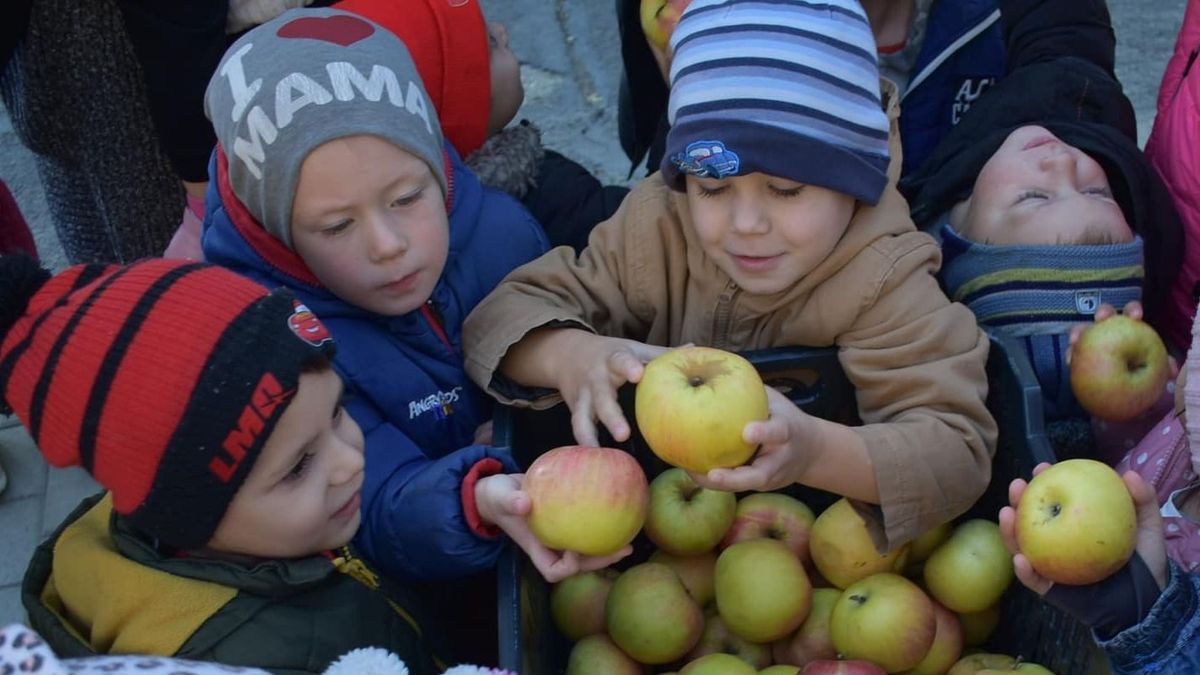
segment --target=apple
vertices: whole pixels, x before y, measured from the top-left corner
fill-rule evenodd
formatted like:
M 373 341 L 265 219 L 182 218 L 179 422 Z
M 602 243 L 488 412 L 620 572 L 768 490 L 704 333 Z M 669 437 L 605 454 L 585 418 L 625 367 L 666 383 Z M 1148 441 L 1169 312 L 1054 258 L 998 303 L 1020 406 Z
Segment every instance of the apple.
M 1052 671 L 1038 664 L 1027 662 L 1020 662 L 1019 660 L 1010 668 L 988 668 L 978 671 L 976 675 L 1055 675 Z
M 700 607 L 706 607 L 714 598 L 714 578 L 716 559 L 716 553 L 710 552 L 692 556 L 677 556 L 660 551 L 656 551 L 650 556 L 649 561 L 661 563 L 671 567 L 678 575 L 691 596 Z
M 666 565 L 648 562 L 629 568 L 617 578 L 610 591 L 606 606 L 606 627 L 614 643 L 640 663 L 649 664 L 664 664 L 680 658 L 696 645 L 703 629 L 704 617 L 700 608 L 689 594 L 676 573 Z
M 811 509 L 801 501 L 785 494 L 770 492 L 747 495 L 737 502 L 734 519 L 722 542 L 722 548 L 734 543 L 754 538 L 765 537 L 781 541 L 806 565 L 810 559 L 809 550 L 809 537 L 815 517 Z
M 955 612 L 976 612 L 984 610 L 998 602 L 1014 578 L 1012 555 L 1005 545 L 997 523 L 981 519 L 973 519 L 962 523 L 956 527 L 948 540 L 934 551 L 925 563 L 923 575 L 925 586 L 931 596 Z
M 743 428 L 750 422 L 768 419 L 768 406 L 765 386 L 753 365 L 741 356 L 723 350 L 704 347 L 682 347 L 662 354 L 648 363 L 636 388 L 635 418 L 645 440 L 654 454 L 669 464 L 704 475 L 712 468 L 742 466 L 754 453 L 757 447 L 743 440 Z
M 813 523 L 810 540 L 810 552 L 814 563 L 821 575 L 836 587 L 844 589 L 855 582 L 876 573 L 902 570 L 907 556 L 907 544 L 881 555 L 875 547 L 865 522 L 848 501 L 843 498 L 834 503 L 818 516 Z
M 963 632 L 964 647 L 972 647 L 982 645 L 988 639 L 999 623 L 1000 615 L 1000 608 L 998 604 L 978 612 L 970 613 L 959 613 L 958 616 Z
M 735 656 L 757 669 L 766 667 L 772 663 L 770 645 L 752 643 L 732 633 L 718 613 L 712 612 L 707 615 L 704 629 L 700 639 L 694 648 L 684 658 L 690 662 L 710 654 L 723 653 Z
M 1124 565 L 1134 551 L 1137 522 L 1133 501 L 1121 477 L 1106 464 L 1090 459 L 1071 459 L 1051 466 L 1029 482 L 1018 504 L 1016 520 L 1016 534 L 1019 548 L 1037 572 L 1054 582 L 1072 585 L 1086 585 L 1105 579 Z
M 528 525 L 537 538 L 548 548 L 573 551 L 592 556 L 605 556 L 615 553 L 632 541 L 642 527 L 648 507 L 648 489 L 644 471 L 632 456 L 619 449 L 576 446 L 566 446 L 551 450 L 535 459 L 525 474 L 524 488 L 531 502 Z
M 801 666 L 815 660 L 827 660 L 834 659 L 837 653 L 832 644 L 829 632 L 829 622 L 833 608 L 843 592 L 837 589 L 825 588 L 815 588 L 812 592 L 812 599 L 810 612 L 797 631 L 790 636 L 774 643 L 773 654 L 776 662 Z
M 737 504 L 736 496 L 730 492 L 702 488 L 683 469 L 671 468 L 660 473 L 650 484 L 649 509 L 644 527 L 647 537 L 662 550 L 677 555 L 694 555 L 712 550 L 722 539 L 734 521 Z
M 950 668 L 946 675 L 973 675 L 984 669 L 1000 669 L 1011 668 L 1018 661 L 1013 657 L 1005 654 L 989 653 L 979 653 L 968 655 L 963 657 Z
M 936 625 L 935 637 L 929 650 L 921 661 L 911 670 L 905 671 L 907 675 L 944 675 L 960 658 L 963 647 L 963 632 L 957 617 L 953 612 L 940 604 L 933 602 Z
M 675 28 L 683 11 L 687 7 L 691 0 L 641 0 L 640 7 L 640 21 L 642 29 L 650 43 L 660 49 L 666 49 L 671 35 Z
M 788 635 L 804 621 L 810 611 L 811 587 L 803 566 L 797 557 L 782 543 L 773 539 L 759 538 L 736 543 L 723 551 L 718 557 L 715 572 L 715 602 L 721 617 L 733 633 L 751 642 L 767 643 Z
M 606 634 L 598 634 L 584 637 L 573 646 L 568 659 L 565 675 L 644 675 L 646 668 L 619 649 Z
M 757 675 L 758 670 L 737 657 L 729 654 L 717 653 L 704 656 L 692 661 L 681 669 L 680 675 Z
M 1086 411 L 1101 419 L 1118 422 L 1129 421 L 1146 411 L 1163 396 L 1170 373 L 1168 354 L 1163 342 L 1154 329 L 1142 321 L 1119 315 L 1094 323 L 1086 328 L 1072 349 L 1069 366 L 1071 386 L 1077 400 Z
M 915 668 L 930 650 L 936 634 L 937 621 L 933 602 L 911 581 L 895 573 L 878 573 L 854 583 L 846 589 L 835 605 L 830 621 L 830 631 L 833 645 L 844 658 L 870 660 L 891 673 Z
M 909 545 L 908 564 L 919 563 L 927 560 L 932 553 L 949 538 L 953 530 L 953 524 L 947 522 L 933 528 L 913 540 Z
M 617 575 L 616 571 L 606 568 L 601 570 L 580 573 L 564 579 L 553 586 L 550 597 L 552 619 L 562 634 L 572 641 L 577 641 L 588 635 L 603 633 L 605 629 L 605 606 L 608 594 Z
M 796 666 L 780 664 L 776 664 L 759 671 L 758 675 L 798 675 L 800 672 L 800 667 Z
M 887 671 L 872 662 L 864 660 L 853 659 L 851 660 L 821 660 L 809 662 L 800 673 L 802 675 L 886 675 Z

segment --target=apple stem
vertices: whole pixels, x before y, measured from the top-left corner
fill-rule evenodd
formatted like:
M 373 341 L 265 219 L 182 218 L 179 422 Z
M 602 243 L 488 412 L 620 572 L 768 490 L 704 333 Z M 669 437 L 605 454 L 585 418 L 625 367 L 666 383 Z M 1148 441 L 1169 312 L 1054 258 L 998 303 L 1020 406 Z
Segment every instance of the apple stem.
M 692 483 L 689 487 L 685 488 L 681 496 L 685 502 L 689 502 L 696 497 L 696 495 L 703 489 L 698 485 Z

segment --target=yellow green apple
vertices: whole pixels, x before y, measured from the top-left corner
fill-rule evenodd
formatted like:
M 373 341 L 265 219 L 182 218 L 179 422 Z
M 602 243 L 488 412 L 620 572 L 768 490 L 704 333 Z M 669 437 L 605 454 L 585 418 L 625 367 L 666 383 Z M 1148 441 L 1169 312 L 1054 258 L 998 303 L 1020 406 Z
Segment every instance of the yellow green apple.
M 583 572 L 564 579 L 553 586 L 550 597 L 551 618 L 562 634 L 572 641 L 577 641 L 588 635 L 603 633 L 605 629 L 605 607 L 609 591 L 617 575 L 616 571 L 606 568 L 598 571 Z
M 777 540 L 761 538 L 739 542 L 725 549 L 718 557 L 715 572 L 715 599 L 718 610 L 725 623 L 734 634 L 754 643 L 768 643 L 788 635 L 802 623 L 809 613 L 811 601 L 811 587 L 803 566 L 791 550 Z
M 705 347 L 683 347 L 662 354 L 648 363 L 636 388 L 635 415 L 638 426 L 651 450 L 668 464 L 703 474 L 714 468 L 740 466 L 752 457 L 758 446 L 743 440 L 743 428 L 750 422 L 768 419 L 768 407 L 765 386 L 753 365 L 743 357 L 728 351 Z
M 882 554 L 877 550 L 864 521 L 849 502 L 843 498 L 834 503 L 819 515 L 813 523 L 810 539 L 810 550 L 813 562 L 823 577 L 835 586 L 843 589 L 861 579 L 880 572 L 891 572 L 903 570 L 907 555 L 907 544 Z
M 678 575 L 668 566 L 658 563 L 647 562 L 630 568 L 620 575 L 611 588 L 606 605 L 606 627 L 614 643 L 640 663 L 655 665 L 668 663 L 681 657 L 694 647 L 703 629 L 704 617 L 700 608 L 688 593 Z
M 1017 659 L 1006 654 L 990 653 L 977 653 L 964 656 L 952 666 L 946 675 L 974 675 L 980 671 L 987 669 L 1008 669 L 1017 663 Z
M 573 551 L 592 556 L 605 556 L 616 552 L 630 543 L 642 528 L 648 505 L 648 489 L 644 471 L 632 456 L 619 449 L 596 447 L 566 446 L 551 450 L 535 459 L 525 474 L 524 486 L 531 503 L 528 525 L 537 538 L 550 549 Z
M 1047 668 L 1038 664 L 1027 662 L 1018 662 L 1010 668 L 989 668 L 978 671 L 977 675 L 1054 675 L 1054 673 Z
M 959 613 L 958 617 L 963 630 L 963 642 L 965 647 L 975 647 L 985 643 L 999 623 L 1000 615 L 1000 608 L 998 604 L 978 612 L 970 613 Z
M 574 644 L 568 658 L 565 675 L 644 675 L 646 671 L 645 667 L 623 652 L 606 634 L 589 635 Z
M 1054 582 L 1072 585 L 1092 584 L 1108 577 L 1124 565 L 1134 552 L 1137 523 L 1134 503 L 1123 480 L 1111 467 L 1098 461 L 1086 459 L 1072 459 L 1055 464 L 1033 478 L 1026 487 L 1017 507 L 1016 534 L 1019 548 L 1038 573 Z
M 915 668 L 930 650 L 936 634 L 937 621 L 933 603 L 919 587 L 905 577 L 892 573 L 878 573 L 854 583 L 845 590 L 834 608 L 830 621 L 831 638 L 836 650 L 846 658 L 869 660 L 891 673 Z
M 775 664 L 759 671 L 758 675 L 798 675 L 800 672 L 800 667 L 796 666 L 780 664 Z
M 801 671 L 801 675 L 886 675 L 887 671 L 871 661 L 855 659 L 847 660 L 821 660 L 809 662 Z
M 935 637 L 929 650 L 921 661 L 913 669 L 906 671 L 906 675 L 944 675 L 960 658 L 963 647 L 963 633 L 957 616 L 950 610 L 935 601 L 933 604 L 936 623 Z
M 735 516 L 722 542 L 723 547 L 748 539 L 764 537 L 781 541 L 806 565 L 810 559 L 809 540 L 815 517 L 811 509 L 798 499 L 782 493 L 752 493 L 737 501 Z
M 758 670 L 739 658 L 729 654 L 716 653 L 703 656 L 690 662 L 681 669 L 680 675 L 758 675 Z
M 1154 329 L 1144 321 L 1118 315 L 1090 325 L 1083 332 L 1073 347 L 1069 364 L 1071 386 L 1077 400 L 1085 410 L 1100 419 L 1119 422 L 1132 420 L 1155 404 L 1163 396 L 1171 370 L 1165 345 Z
M 649 508 L 644 527 L 647 537 L 662 550 L 677 555 L 694 555 L 710 551 L 720 543 L 734 521 L 737 504 L 736 496 L 731 492 L 702 488 L 683 469 L 671 468 L 660 473 L 650 484 Z
M 1012 555 L 1005 545 L 997 523 L 982 519 L 972 519 L 957 525 L 949 538 L 931 554 L 925 563 L 923 573 L 926 588 L 931 596 L 955 612 L 978 612 L 996 604 L 1012 582 L 1014 575 Z
M 705 626 L 700 639 L 696 645 L 684 658 L 690 662 L 710 654 L 722 653 L 736 656 L 756 669 L 766 667 L 772 663 L 771 650 L 769 645 L 750 642 L 732 633 L 715 610 L 706 614 Z
M 716 559 L 716 553 L 711 551 L 697 555 L 687 556 L 676 556 L 659 550 L 651 554 L 649 561 L 661 563 L 671 567 L 677 574 L 692 597 L 700 607 L 704 607 L 711 603 L 714 597 L 714 578 Z
M 952 524 L 947 522 L 930 529 L 912 541 L 909 546 L 908 562 L 910 564 L 923 562 L 943 543 L 949 538 L 954 528 Z
M 836 658 L 837 653 L 830 638 L 829 623 L 833 609 L 842 593 L 839 589 L 823 588 L 815 588 L 812 592 L 812 599 L 810 612 L 804 622 L 793 634 L 773 644 L 773 654 L 776 662 L 803 666 L 811 661 Z

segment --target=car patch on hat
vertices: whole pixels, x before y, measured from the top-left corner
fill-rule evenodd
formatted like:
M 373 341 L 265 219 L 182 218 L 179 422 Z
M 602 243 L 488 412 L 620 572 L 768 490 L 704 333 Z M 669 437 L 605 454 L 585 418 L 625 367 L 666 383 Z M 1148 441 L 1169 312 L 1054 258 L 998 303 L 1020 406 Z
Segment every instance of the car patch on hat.
M 316 346 L 332 341 L 332 337 L 326 326 L 304 305 L 298 301 L 294 301 L 294 311 L 288 318 L 288 326 L 298 337 L 311 345 Z
M 681 172 L 699 177 L 720 178 L 737 175 L 740 169 L 740 158 L 735 152 L 727 148 L 722 141 L 705 141 L 691 142 L 685 150 L 675 155 L 671 160 Z

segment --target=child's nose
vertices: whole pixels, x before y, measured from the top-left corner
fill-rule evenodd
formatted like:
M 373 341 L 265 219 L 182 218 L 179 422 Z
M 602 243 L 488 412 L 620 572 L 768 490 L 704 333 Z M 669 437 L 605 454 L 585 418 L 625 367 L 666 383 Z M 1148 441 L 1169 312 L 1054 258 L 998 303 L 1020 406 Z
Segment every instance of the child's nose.
M 733 229 L 737 232 L 743 234 L 757 234 L 764 233 L 770 228 L 765 212 L 751 201 L 747 200 L 736 206 L 733 216 Z
M 370 224 L 370 231 L 368 244 L 370 249 L 368 253 L 371 260 L 375 262 L 387 260 L 405 253 L 408 248 L 408 241 L 401 228 L 384 218 L 376 218 Z
M 365 465 L 364 456 L 361 447 L 357 447 L 350 442 L 344 442 L 339 445 L 335 459 L 335 467 L 330 476 L 330 484 L 335 485 L 342 485 L 350 481 L 362 473 Z

